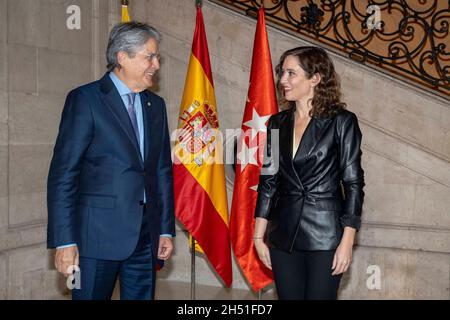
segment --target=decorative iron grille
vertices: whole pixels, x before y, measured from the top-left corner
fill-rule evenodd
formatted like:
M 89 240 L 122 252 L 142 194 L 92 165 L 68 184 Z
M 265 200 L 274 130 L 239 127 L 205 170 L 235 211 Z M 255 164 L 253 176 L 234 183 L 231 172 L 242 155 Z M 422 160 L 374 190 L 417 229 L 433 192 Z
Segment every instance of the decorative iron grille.
M 264 5 L 267 21 L 299 34 L 329 45 L 361 63 L 374 65 L 387 71 L 395 77 L 405 80 L 412 81 L 448 98 L 450 94 L 450 37 L 449 33 L 450 15 L 450 0 L 337 0 L 210 0 L 255 17 L 259 6 Z

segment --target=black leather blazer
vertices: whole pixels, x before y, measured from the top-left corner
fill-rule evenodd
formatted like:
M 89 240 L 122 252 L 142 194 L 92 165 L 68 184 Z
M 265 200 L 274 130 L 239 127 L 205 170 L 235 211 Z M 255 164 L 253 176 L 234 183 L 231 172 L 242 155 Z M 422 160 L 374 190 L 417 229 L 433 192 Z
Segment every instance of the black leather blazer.
M 298 250 L 332 250 L 338 246 L 345 226 L 360 229 L 360 219 L 364 195 L 364 172 L 361 166 L 361 134 L 356 115 L 346 110 L 341 111 L 335 117 L 322 119 L 313 117 L 305 130 L 294 158 L 292 157 L 293 145 L 294 109 L 274 114 L 268 121 L 267 153 L 272 156 L 272 165 L 276 156 L 274 145 L 275 141 L 272 129 L 279 129 L 279 150 L 278 154 L 279 166 L 275 174 L 260 175 L 255 216 L 269 219 L 266 235 L 269 244 L 287 252 Z

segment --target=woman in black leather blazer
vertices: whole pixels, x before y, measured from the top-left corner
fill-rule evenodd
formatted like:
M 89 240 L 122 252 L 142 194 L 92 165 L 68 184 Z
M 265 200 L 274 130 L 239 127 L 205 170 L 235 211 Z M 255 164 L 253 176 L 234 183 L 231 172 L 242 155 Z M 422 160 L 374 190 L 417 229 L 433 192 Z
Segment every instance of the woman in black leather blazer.
M 356 115 L 345 109 L 345 104 L 340 101 L 340 85 L 333 65 L 325 50 L 315 47 L 300 47 L 289 50 L 282 55 L 277 70 L 279 78 L 279 87 L 290 108 L 269 118 L 266 154 L 280 162 L 276 173 L 260 176 L 255 217 L 254 245 L 262 262 L 273 271 L 279 299 L 336 299 L 341 276 L 350 265 L 355 234 L 359 227 L 364 194 L 364 173 L 361 167 L 361 134 Z M 275 141 L 274 129 L 278 130 L 279 141 Z M 279 142 L 279 148 L 274 148 L 274 144 Z

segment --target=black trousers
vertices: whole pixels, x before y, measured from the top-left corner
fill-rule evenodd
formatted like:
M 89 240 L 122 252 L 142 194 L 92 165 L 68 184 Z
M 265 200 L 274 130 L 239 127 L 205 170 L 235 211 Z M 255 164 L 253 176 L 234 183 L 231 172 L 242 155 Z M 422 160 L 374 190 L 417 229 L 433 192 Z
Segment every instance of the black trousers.
M 332 276 L 332 266 L 335 250 L 327 251 L 297 251 L 292 253 L 288 253 L 275 248 L 270 248 L 270 253 L 271 261 L 277 293 L 280 300 L 336 300 L 339 286 L 342 275 L 343 274 Z

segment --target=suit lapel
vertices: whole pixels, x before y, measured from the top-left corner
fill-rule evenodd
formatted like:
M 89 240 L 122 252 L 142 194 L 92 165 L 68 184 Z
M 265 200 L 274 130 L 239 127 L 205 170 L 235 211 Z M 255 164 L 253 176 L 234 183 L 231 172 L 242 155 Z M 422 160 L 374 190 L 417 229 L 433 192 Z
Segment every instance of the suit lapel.
M 307 128 L 304 133 L 304 136 L 302 140 L 302 145 L 298 147 L 301 148 L 298 152 L 297 157 L 309 157 L 316 146 L 321 139 L 323 135 L 326 131 L 328 127 L 332 120 L 328 118 L 322 119 L 315 117 L 313 117 Z
M 283 151 L 286 159 L 286 163 L 290 163 L 289 167 L 292 171 L 302 189 L 303 189 L 302 183 L 294 167 L 293 160 L 293 141 L 294 119 L 294 109 L 291 109 L 286 118 L 287 126 L 284 126 L 285 130 L 284 131 L 282 127 L 280 131 L 285 133 L 280 135 L 280 145 L 284 146 Z
M 134 146 L 139 157 L 141 159 L 138 143 L 134 133 L 130 119 L 128 114 L 124 106 L 122 99 L 119 94 L 108 74 L 106 74 L 101 80 L 101 90 L 103 94 L 103 98 L 111 111 L 129 139 Z
M 301 187 L 303 188 L 302 182 L 295 167 L 294 163 L 298 164 L 298 163 L 303 161 L 309 157 L 326 131 L 332 121 L 328 118 L 324 119 L 313 117 L 304 132 L 294 158 L 293 155 L 293 137 L 295 121 L 295 110 L 293 107 L 288 117 L 288 124 L 286 127 L 285 134 L 280 137 L 281 141 L 288 141 L 282 145 L 286 146 L 284 153 L 291 165 L 290 168 L 294 173 Z

